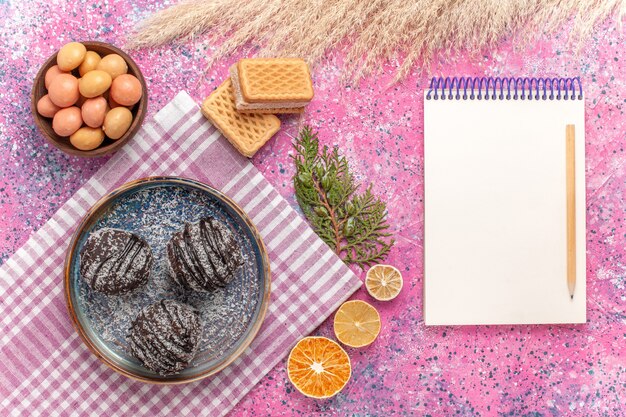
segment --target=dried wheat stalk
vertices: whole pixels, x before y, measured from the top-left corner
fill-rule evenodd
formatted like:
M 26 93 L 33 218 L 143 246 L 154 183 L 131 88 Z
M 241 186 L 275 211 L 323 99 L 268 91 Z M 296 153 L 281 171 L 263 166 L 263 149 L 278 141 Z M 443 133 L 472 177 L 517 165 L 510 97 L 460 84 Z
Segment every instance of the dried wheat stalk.
M 557 31 L 569 20 L 574 19 L 569 40 L 576 46 L 588 38 L 596 25 L 611 16 L 617 16 L 616 21 L 621 23 L 626 13 L 626 0 L 338 0 L 195 0 L 183 2 L 156 13 L 143 22 L 129 39 L 127 47 L 133 49 L 158 46 L 179 39 L 184 40 L 206 34 L 208 42 L 223 41 L 209 59 L 208 67 L 231 54 L 252 46 L 262 46 L 255 55 L 264 56 L 297 56 L 305 58 L 314 66 L 326 55 L 338 50 L 346 52 L 346 62 L 352 63 L 344 72 L 354 79 L 380 72 L 383 61 L 401 59 L 397 77 L 402 78 L 417 64 L 426 65 L 437 57 L 447 57 L 456 52 L 478 53 L 495 45 L 506 36 L 518 35 L 523 39 Z

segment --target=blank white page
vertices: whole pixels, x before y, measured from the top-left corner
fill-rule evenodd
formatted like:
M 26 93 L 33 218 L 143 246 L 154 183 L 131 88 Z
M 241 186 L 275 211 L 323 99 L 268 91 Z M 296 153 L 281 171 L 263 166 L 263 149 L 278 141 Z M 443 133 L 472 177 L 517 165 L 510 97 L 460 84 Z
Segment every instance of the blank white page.
M 425 182 L 425 227 L 424 316 L 426 325 L 581 323 L 586 322 L 585 167 L 584 100 L 427 100 L 425 92 L 425 139 L 424 144 Z M 576 256 L 576 283 L 574 299 L 570 299 L 566 271 L 566 145 L 565 132 L 567 124 L 575 124 Z

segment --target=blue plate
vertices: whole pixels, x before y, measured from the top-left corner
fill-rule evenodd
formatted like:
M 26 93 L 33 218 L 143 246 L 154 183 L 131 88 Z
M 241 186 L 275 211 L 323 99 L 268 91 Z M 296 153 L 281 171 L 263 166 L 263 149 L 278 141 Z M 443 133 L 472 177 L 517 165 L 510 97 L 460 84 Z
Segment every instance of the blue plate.
M 209 186 L 192 180 L 175 177 L 152 177 L 127 183 L 100 200 L 89 210 L 74 234 L 67 255 L 65 267 L 65 292 L 69 311 L 79 335 L 92 352 L 111 368 L 129 377 L 146 382 L 168 384 L 189 382 L 212 375 L 225 367 L 241 354 L 254 338 L 262 323 L 269 303 L 270 287 L 270 268 L 266 250 L 256 228 L 246 214 L 229 198 Z M 189 222 L 195 222 L 210 214 L 233 231 L 242 250 L 245 263 L 229 286 L 210 293 L 187 292 L 175 284 L 167 273 L 165 248 L 171 236 Z M 191 305 L 199 310 L 204 324 L 203 333 L 198 353 L 188 368 L 176 375 L 164 377 L 149 370 L 131 355 L 126 339 L 131 323 L 143 308 L 161 299 L 176 299 Z M 114 228 L 129 231 L 140 236 L 149 243 L 155 258 L 148 285 L 124 296 L 109 296 L 92 291 L 81 278 L 79 271 L 81 249 L 90 233 L 103 228 Z

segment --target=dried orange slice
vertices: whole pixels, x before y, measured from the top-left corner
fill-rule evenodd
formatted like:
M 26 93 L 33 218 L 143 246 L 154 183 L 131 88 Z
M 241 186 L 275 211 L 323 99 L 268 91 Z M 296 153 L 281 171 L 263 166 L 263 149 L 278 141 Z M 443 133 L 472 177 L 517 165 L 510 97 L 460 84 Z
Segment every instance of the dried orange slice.
M 349 357 L 340 345 L 333 341 L 324 337 L 305 337 L 297 343 L 291 351 L 287 362 L 288 377 L 292 384 L 304 395 L 315 398 L 329 398 L 341 391 L 351 377 L 351 365 Z
M 393 266 L 378 264 L 369 269 L 366 275 L 365 284 L 367 290 L 370 295 L 377 300 L 382 301 L 388 301 L 394 299 L 400 292 L 403 286 L 403 279 L 399 270 Z
M 377 337 L 380 331 L 381 325 L 380 317 L 378 312 L 372 305 L 360 300 L 355 300 L 344 303 L 335 314 L 334 323 L 334 331 L 338 340 L 344 344 L 351 347 L 362 347 L 371 344 Z

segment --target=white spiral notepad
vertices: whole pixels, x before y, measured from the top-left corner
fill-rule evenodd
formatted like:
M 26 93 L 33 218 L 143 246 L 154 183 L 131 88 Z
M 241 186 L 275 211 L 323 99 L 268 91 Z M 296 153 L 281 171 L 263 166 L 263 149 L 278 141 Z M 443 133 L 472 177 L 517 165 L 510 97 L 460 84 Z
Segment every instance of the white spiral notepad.
M 586 322 L 585 174 L 584 99 L 579 78 L 556 79 L 462 78 L 434 78 L 429 89 L 424 92 L 425 235 L 424 246 L 424 319 L 426 325 L 581 323 Z M 566 125 L 575 125 L 573 153 L 566 162 Z M 568 288 L 568 258 L 575 269 L 576 280 L 573 299 Z M 566 186 L 571 184 L 573 210 L 568 213 Z M 575 176 L 565 174 L 567 164 L 573 164 Z M 575 245 L 575 253 L 568 253 L 568 244 Z M 568 233 L 568 222 L 576 229 Z

